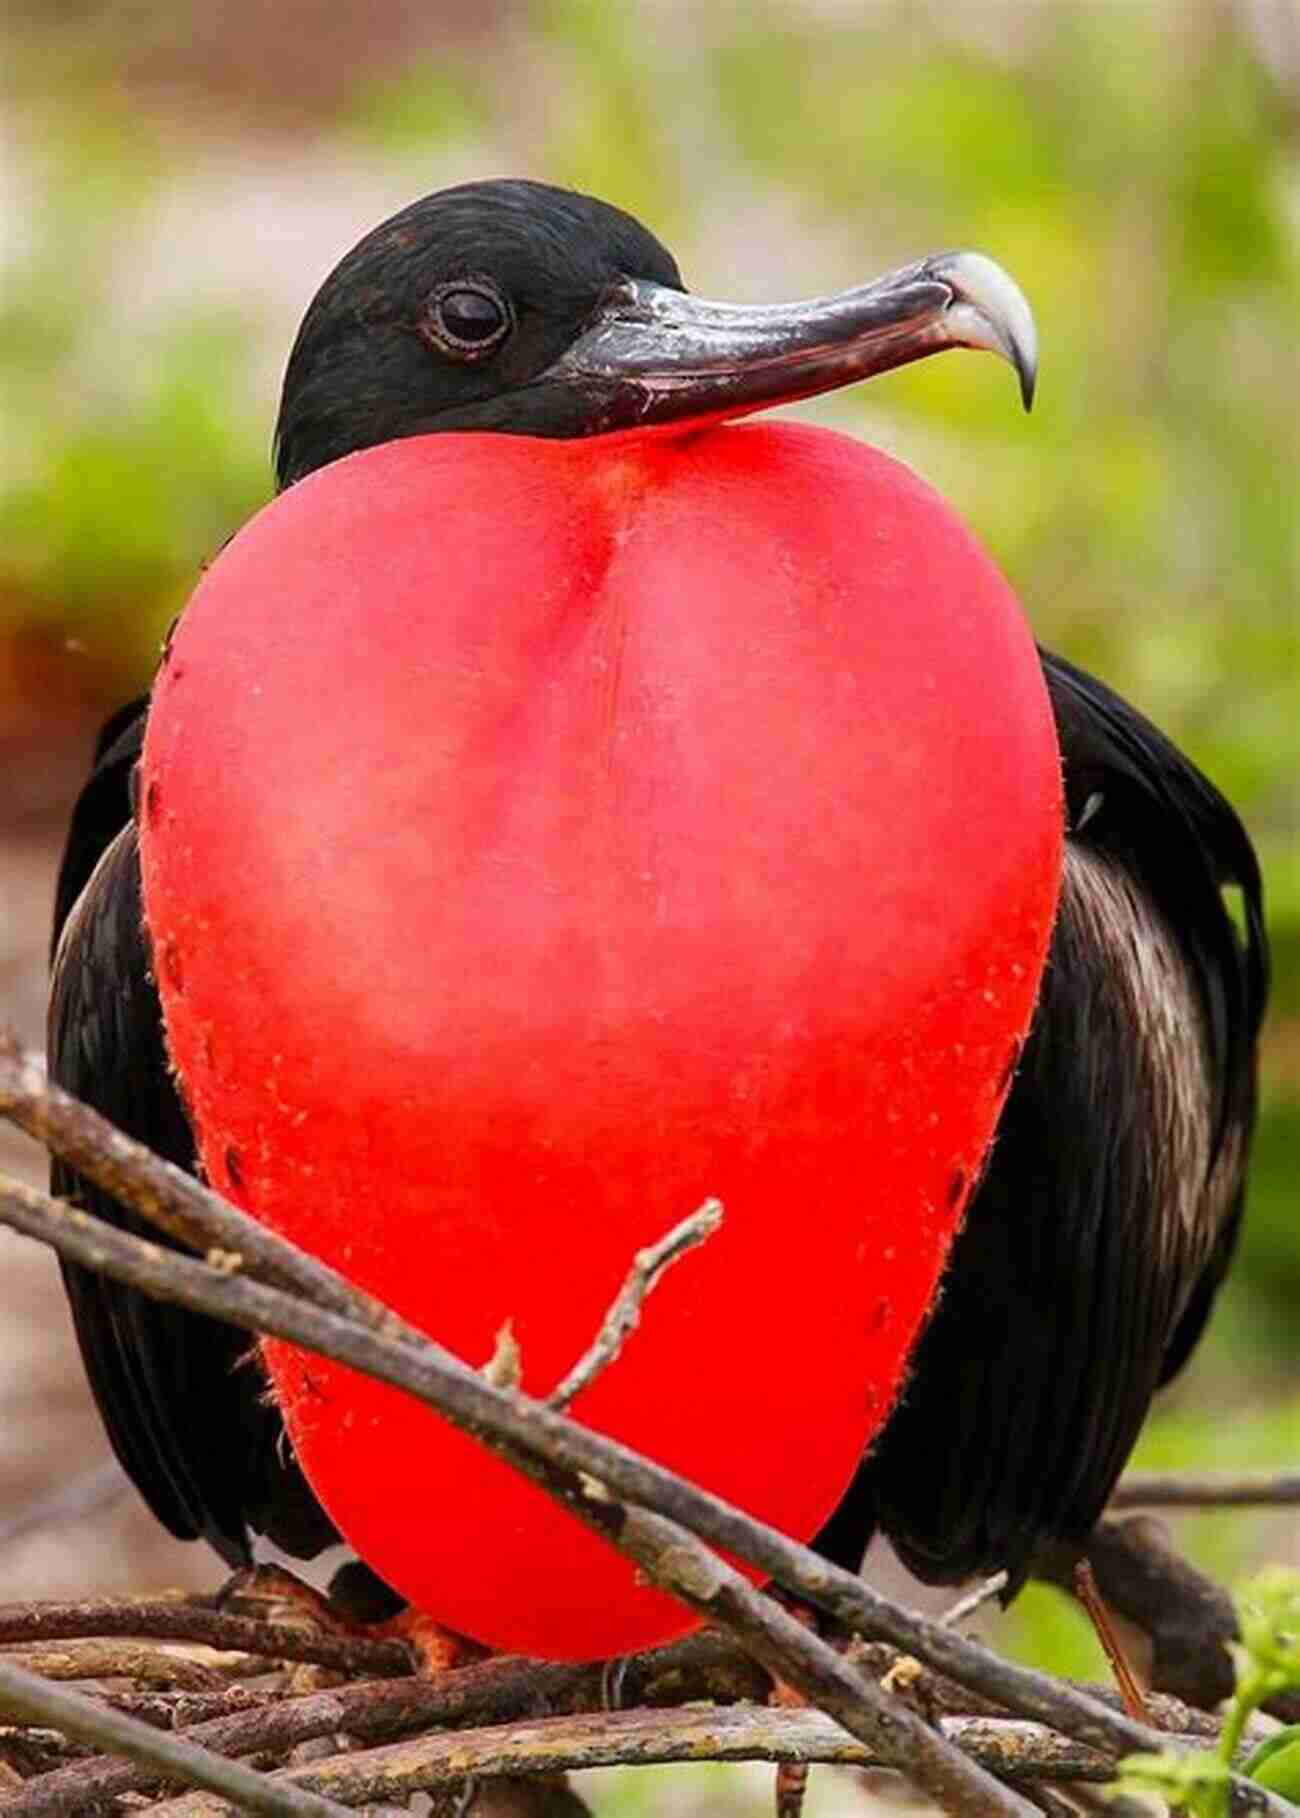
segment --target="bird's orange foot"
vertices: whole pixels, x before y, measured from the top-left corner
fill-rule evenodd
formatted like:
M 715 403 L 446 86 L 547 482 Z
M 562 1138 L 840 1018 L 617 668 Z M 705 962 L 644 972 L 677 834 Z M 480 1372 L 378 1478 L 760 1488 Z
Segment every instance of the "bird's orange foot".
M 490 1651 L 474 1641 L 441 1627 L 432 1618 L 407 1606 L 380 1620 L 360 1619 L 346 1607 L 282 1567 L 263 1564 L 235 1572 L 216 1594 L 217 1607 L 227 1607 L 243 1600 L 292 1606 L 325 1631 L 354 1639 L 399 1640 L 411 1651 L 416 1671 L 426 1678 L 485 1657 Z
M 443 1672 L 487 1658 L 491 1650 L 455 1632 L 442 1627 L 425 1614 L 408 1607 L 384 1622 L 367 1625 L 359 1631 L 374 1638 L 400 1639 L 413 1654 L 418 1675 L 431 1678 Z

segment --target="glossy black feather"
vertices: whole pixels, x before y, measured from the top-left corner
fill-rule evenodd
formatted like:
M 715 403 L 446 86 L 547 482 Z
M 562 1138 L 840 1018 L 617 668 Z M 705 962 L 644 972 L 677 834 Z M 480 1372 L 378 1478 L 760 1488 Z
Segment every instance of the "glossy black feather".
M 1044 1543 L 1081 1541 L 1100 1515 L 1158 1387 L 1180 1367 L 1197 1340 L 1230 1257 L 1240 1218 L 1246 1151 L 1254 1111 L 1255 1047 L 1268 981 L 1260 882 L 1252 847 L 1230 806 L 1174 745 L 1110 690 L 1061 659 L 1042 655 L 1064 759 L 1069 834 L 1066 881 L 1039 1005 L 985 1171 L 952 1254 L 938 1309 L 919 1342 L 902 1402 L 819 1543 L 834 1558 L 854 1567 L 877 1524 L 921 1577 L 949 1581 L 1005 1567 L 1017 1584 Z M 1240 890 L 1246 924 L 1240 934 L 1222 893 Z
M 280 1416 L 267 1402 L 262 1374 L 248 1358 L 248 1335 L 218 1322 L 160 1303 L 74 1265 L 64 1265 L 64 1279 L 89 1379 L 115 1453 L 159 1520 L 180 1539 L 205 1538 L 233 1566 L 249 1563 L 248 1527 L 268 1533 L 289 1552 L 308 1556 L 337 1538 L 283 1445 Z M 169 1070 L 141 913 L 138 860 L 129 794 L 144 723 L 137 704 L 112 719 L 100 739 L 97 763 L 74 811 L 56 893 L 55 953 L 48 1027 L 49 1066 L 58 1082 L 176 1164 L 194 1170 L 195 1145 Z M 52 1191 L 129 1230 L 159 1235 L 60 1162 L 52 1166 Z

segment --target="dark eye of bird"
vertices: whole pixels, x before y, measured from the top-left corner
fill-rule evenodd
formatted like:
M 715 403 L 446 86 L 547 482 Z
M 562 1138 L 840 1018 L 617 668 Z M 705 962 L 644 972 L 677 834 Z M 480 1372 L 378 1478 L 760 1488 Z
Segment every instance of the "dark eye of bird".
M 461 359 L 476 359 L 493 350 L 508 334 L 513 324 L 508 304 L 494 288 L 482 283 L 459 281 L 448 284 L 435 293 L 429 305 L 428 328 L 429 338 L 444 352 Z

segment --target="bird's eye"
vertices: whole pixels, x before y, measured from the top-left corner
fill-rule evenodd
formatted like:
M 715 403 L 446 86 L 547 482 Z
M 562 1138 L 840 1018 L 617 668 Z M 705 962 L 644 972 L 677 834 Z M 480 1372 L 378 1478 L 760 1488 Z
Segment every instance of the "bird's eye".
M 482 282 L 461 280 L 447 284 L 434 293 L 429 305 L 427 328 L 429 339 L 444 353 L 462 360 L 477 359 L 494 350 L 510 332 L 514 322 L 508 303 L 494 287 Z

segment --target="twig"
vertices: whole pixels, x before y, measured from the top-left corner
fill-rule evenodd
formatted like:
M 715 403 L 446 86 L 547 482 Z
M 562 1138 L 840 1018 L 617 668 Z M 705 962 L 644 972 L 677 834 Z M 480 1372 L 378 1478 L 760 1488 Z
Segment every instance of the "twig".
M 1112 1492 L 1109 1505 L 1110 1510 L 1145 1508 L 1281 1507 L 1300 1503 L 1300 1472 L 1284 1472 L 1258 1476 L 1133 1474 L 1125 1477 Z
M 848 1627 L 889 1639 L 939 1671 L 967 1682 L 1018 1714 L 1041 1720 L 1092 1746 L 1122 1752 L 1160 1747 L 1166 1740 L 1076 1690 L 996 1656 L 976 1643 L 889 1603 L 854 1578 L 712 1496 L 623 1447 L 565 1420 L 524 1396 L 499 1394 L 439 1346 L 399 1344 L 362 1324 L 240 1276 L 228 1276 L 130 1237 L 16 1185 L 0 1196 L 4 1220 L 79 1261 L 150 1292 L 241 1325 L 299 1343 L 411 1392 L 532 1475 L 576 1512 L 584 1513 L 574 1482 L 557 1482 L 555 1471 L 584 1473 L 646 1508 L 666 1512 L 715 1544 L 777 1578 L 790 1592 L 835 1616 Z M 1234 1784 L 1233 1810 L 1282 1810 L 1272 1797 L 1252 1783 Z M 268 1249 L 291 1248 L 263 1232 Z
M 619 1356 L 625 1342 L 637 1328 L 644 1303 L 669 1267 L 692 1249 L 703 1243 L 719 1229 L 724 1215 L 721 1202 L 712 1197 L 655 1243 L 637 1252 L 625 1282 L 607 1312 L 595 1339 L 580 1359 L 544 1401 L 551 1410 L 563 1410 Z
M 179 1729 L 217 1718 L 260 1711 L 269 1704 L 285 1700 L 289 1694 L 266 1684 L 256 1688 L 244 1683 L 226 1684 L 220 1691 L 157 1691 L 106 1692 L 101 1695 L 111 1707 L 161 1729 Z M 256 1676 L 265 1675 L 264 1662 Z
M 195 1178 L 116 1128 L 111 1122 L 49 1080 L 40 1056 L 20 1042 L 12 1032 L 0 1025 L 0 1114 L 149 1222 L 204 1258 L 220 1251 L 226 1271 L 235 1257 L 241 1272 L 306 1297 L 316 1306 L 363 1319 L 391 1336 L 418 1343 L 422 1336 L 392 1312 L 318 1259 L 279 1238 Z
M 145 1685 L 177 1687 L 194 1691 L 213 1691 L 221 1686 L 224 1677 L 205 1663 L 168 1653 L 159 1647 L 136 1642 L 79 1640 L 61 1646 L 49 1645 L 6 1653 L 0 1658 L 46 1680 L 60 1681 L 125 1678 Z
M 346 1672 L 382 1676 L 412 1672 L 411 1656 L 402 1642 L 354 1637 L 227 1613 L 197 1599 L 158 1598 L 150 1600 L 102 1600 L 0 1605 L 0 1644 L 30 1644 L 85 1637 L 139 1637 L 204 1644 L 216 1649 L 252 1654 L 267 1659 L 322 1665 Z
M 742 1707 L 721 1710 L 689 1709 L 660 1712 L 597 1713 L 486 1728 L 451 1736 L 435 1734 L 361 1753 L 342 1754 L 276 1774 L 275 1780 L 326 1792 L 344 1805 L 401 1801 L 420 1791 L 433 1791 L 472 1776 L 533 1775 L 619 1765 L 641 1766 L 706 1759 L 713 1761 L 819 1762 L 859 1767 L 889 1766 L 819 1710 Z M 942 1725 L 944 1738 L 996 1775 L 1013 1780 L 1106 1781 L 1114 1773 L 1107 1757 L 1062 1739 L 1043 1726 L 980 1718 L 945 1718 Z M 156 1818 L 225 1818 L 229 1808 L 204 1796 L 190 1796 L 157 1808 Z
M 1126 1710 L 1138 1721 L 1150 1724 L 1151 1718 L 1142 1689 L 1132 1669 L 1110 1615 L 1098 1590 L 1090 1563 L 1085 1558 L 1077 1563 L 1074 1570 L 1074 1588 L 1076 1596 L 1089 1617 L 1113 1673 Z
M 974 1587 L 941 1612 L 937 1620 L 942 1627 L 957 1627 L 1004 1590 L 1008 1581 L 1008 1572 L 1004 1569 L 995 1573 Z
M 55 1727 L 70 1736 L 170 1770 L 187 1783 L 204 1787 L 234 1802 L 236 1809 L 265 1814 L 267 1818 L 338 1818 L 344 1808 L 318 1794 L 280 1782 L 118 1713 L 87 1697 L 59 1688 L 0 1660 L 0 1711 L 39 1725 Z
M 24 1782 L 34 1776 L 46 1776 L 69 1765 L 83 1761 L 94 1753 L 89 1746 L 72 1740 L 49 1728 L 40 1729 L 23 1725 L 12 1726 L 0 1725 L 0 1757 Z
M 785 1682 L 927 1791 L 945 1811 L 1026 1816 L 1026 1803 L 992 1779 L 903 1705 L 860 1674 L 815 1633 L 678 1524 L 641 1508 L 623 1507 L 618 1539 L 652 1581 L 672 1592 L 733 1636 L 778 1679 Z

